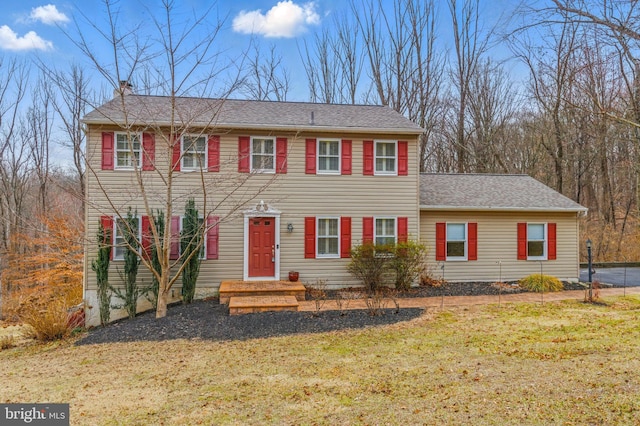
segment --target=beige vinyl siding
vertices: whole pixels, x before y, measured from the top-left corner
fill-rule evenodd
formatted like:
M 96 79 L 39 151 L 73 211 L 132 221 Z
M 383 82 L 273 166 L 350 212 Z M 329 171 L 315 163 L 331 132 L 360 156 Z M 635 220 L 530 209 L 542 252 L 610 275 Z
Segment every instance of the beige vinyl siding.
M 540 273 L 541 267 L 544 274 L 552 275 L 564 280 L 577 280 L 579 276 L 578 249 L 578 221 L 576 213 L 491 212 L 423 211 L 421 211 L 421 239 L 429 248 L 429 261 L 433 275 L 439 278 L 443 275 L 441 267 L 444 264 L 444 273 L 446 281 L 498 281 L 500 277 L 500 261 L 502 268 L 502 281 L 516 280 L 533 273 Z M 437 222 L 477 222 L 478 249 L 478 261 L 457 261 L 435 262 L 435 227 Z M 557 260 L 529 261 L 517 260 L 517 226 L 518 222 L 557 223 Z
M 174 215 L 182 215 L 187 197 L 194 196 L 201 214 L 203 201 L 201 183 L 203 176 L 207 187 L 207 210 L 222 219 L 219 230 L 219 259 L 202 261 L 198 288 L 216 289 L 222 280 L 243 278 L 244 234 L 243 211 L 254 207 L 261 200 L 280 211 L 280 278 L 286 279 L 290 270 L 298 270 L 302 283 L 313 283 L 318 279 L 324 279 L 332 287 L 357 284 L 344 269 L 349 259 L 304 259 L 304 218 L 308 216 L 348 216 L 352 218 L 352 245 L 358 244 L 362 237 L 362 216 L 407 216 L 410 236 L 417 236 L 419 227 L 417 199 L 418 193 L 417 144 L 415 138 L 404 136 L 391 138 L 387 135 L 366 135 L 323 133 L 313 134 L 276 134 L 227 130 L 214 133 L 220 135 L 220 172 L 175 172 L 173 185 Z M 95 236 L 101 214 L 113 215 L 112 204 L 125 215 L 127 206 L 137 207 L 139 215 L 147 215 L 134 171 L 101 170 L 101 138 L 103 129 L 93 126 L 90 130 L 88 141 L 88 155 L 90 167 L 87 185 L 87 235 L 90 241 L 87 250 L 87 289 L 95 289 L 95 275 L 89 266 L 96 255 Z M 254 174 L 238 173 L 238 136 L 261 136 L 288 137 L 288 170 L 286 174 Z M 311 175 L 305 173 L 305 138 L 328 137 L 352 140 L 352 175 Z M 373 139 L 409 140 L 409 176 L 363 176 L 363 141 Z M 151 209 L 163 208 L 166 188 L 157 171 L 141 172 L 146 194 Z M 156 167 L 166 173 L 171 152 L 163 138 L 156 135 Z M 122 262 L 112 262 L 111 275 L 114 285 L 119 280 L 116 270 L 122 268 Z M 147 285 L 151 279 L 149 271 L 141 265 L 140 283 Z M 292 233 L 286 232 L 289 222 L 295 227 Z M 109 194 L 108 201 L 101 187 Z

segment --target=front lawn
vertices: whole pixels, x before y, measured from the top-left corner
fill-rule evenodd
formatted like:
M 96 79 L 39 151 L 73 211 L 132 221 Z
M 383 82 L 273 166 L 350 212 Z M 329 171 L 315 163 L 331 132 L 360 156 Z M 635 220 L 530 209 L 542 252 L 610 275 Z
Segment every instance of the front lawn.
M 431 311 L 409 322 L 366 329 L 238 341 L 177 340 L 76 346 L 69 342 L 0 351 L 0 402 L 70 402 L 72 424 L 415 424 L 639 424 L 640 413 L 640 297 L 610 298 L 606 307 L 573 302 L 474 307 Z

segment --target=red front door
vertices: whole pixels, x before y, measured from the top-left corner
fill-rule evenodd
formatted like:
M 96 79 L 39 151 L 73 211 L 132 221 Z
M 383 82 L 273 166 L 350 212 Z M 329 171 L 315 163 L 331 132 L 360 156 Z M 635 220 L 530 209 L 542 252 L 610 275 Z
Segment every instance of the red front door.
M 248 273 L 249 277 L 275 277 L 275 219 L 272 217 L 257 217 L 249 219 L 249 262 Z

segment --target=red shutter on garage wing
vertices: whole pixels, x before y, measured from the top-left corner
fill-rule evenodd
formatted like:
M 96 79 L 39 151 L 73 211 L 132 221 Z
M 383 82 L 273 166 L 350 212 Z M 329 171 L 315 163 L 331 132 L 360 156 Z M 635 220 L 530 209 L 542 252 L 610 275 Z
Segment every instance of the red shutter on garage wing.
M 150 133 L 143 133 L 143 142 L 142 144 L 143 150 L 142 171 L 149 171 L 154 170 L 155 162 L 155 138 L 154 134 Z
M 406 243 L 408 240 L 408 218 L 406 217 L 399 217 L 397 218 L 397 222 L 398 242 L 401 243 Z
M 436 223 L 436 252 L 435 257 L 436 261 L 446 261 L 446 223 L 439 222 L 441 223 Z
M 547 260 L 556 260 L 557 256 L 557 250 L 556 245 L 557 247 L 556 228 L 556 223 L 548 223 L 547 226 L 548 239 L 547 242 L 548 246 L 547 249 Z
M 316 139 L 308 138 L 310 139 L 306 139 L 305 158 L 305 174 L 316 174 L 316 166 L 317 162 L 316 157 L 316 152 L 317 148 Z
M 305 217 L 305 222 L 304 228 L 305 232 L 304 251 L 304 258 L 316 258 L 316 234 L 315 236 L 316 228 L 316 221 L 315 217 Z
M 363 175 L 374 175 L 374 142 L 370 140 L 368 141 L 363 141 Z
M 246 136 L 240 136 L 238 144 L 238 172 L 243 173 L 250 173 L 250 137 Z
M 173 151 L 172 156 L 172 166 L 174 171 L 180 171 L 181 169 L 181 138 L 176 136 L 174 139 Z
M 517 260 L 527 260 L 527 223 L 517 223 Z
M 352 140 L 342 140 L 341 161 L 341 175 L 352 175 Z
M 408 141 L 398 141 L 398 176 L 408 176 Z
M 469 261 L 473 261 L 477 260 L 477 223 L 468 223 L 468 254 L 467 258 Z
M 363 235 L 362 240 L 363 244 L 374 243 L 374 217 L 363 217 Z
M 114 149 L 115 151 L 114 142 L 114 132 L 102 132 L 102 145 L 101 149 L 102 153 L 101 166 L 102 164 L 102 170 L 114 170 Z
M 150 227 L 150 220 L 149 216 L 141 216 L 141 234 L 142 238 L 141 239 L 142 253 L 145 258 L 148 259 L 151 257 L 152 233 Z
M 207 218 L 207 227 L 208 229 L 206 239 L 206 259 L 218 259 L 219 247 L 219 216 L 211 216 Z
M 351 217 L 341 217 L 340 222 L 340 234 L 341 232 L 340 241 L 340 258 L 349 258 L 351 250 Z
M 180 244 L 180 216 L 171 216 L 171 228 L 170 251 L 170 259 L 174 260 L 179 258 Z
M 209 172 L 220 172 L 220 135 L 210 135 L 208 138 L 207 160 Z
M 287 173 L 287 138 L 279 137 L 281 138 L 276 138 L 276 173 L 285 174 Z

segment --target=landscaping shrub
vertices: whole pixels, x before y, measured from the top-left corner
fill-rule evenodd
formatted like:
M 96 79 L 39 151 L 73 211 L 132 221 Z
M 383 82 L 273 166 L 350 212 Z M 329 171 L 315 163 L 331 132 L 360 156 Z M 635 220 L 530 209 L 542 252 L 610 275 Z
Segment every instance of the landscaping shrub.
M 59 339 L 66 337 L 70 334 L 71 330 L 69 322 L 69 316 L 66 304 L 61 300 L 54 300 L 47 303 L 38 302 L 25 305 L 21 308 L 20 318 L 22 322 L 30 326 L 36 339 L 42 341 L 47 341 Z
M 111 293 L 108 276 L 111 251 L 111 246 L 109 243 L 111 240 L 111 230 L 103 228 L 102 222 L 100 222 L 97 234 L 98 248 L 98 254 L 97 259 L 93 260 L 91 265 L 92 269 L 96 274 L 97 286 L 97 292 L 100 316 L 100 323 L 104 326 L 109 322 L 111 309 L 110 303 Z
M 563 290 L 563 285 L 561 281 L 556 278 L 552 276 L 539 274 L 533 274 L 521 279 L 519 282 L 520 287 L 528 291 L 537 292 L 554 292 Z
M 181 235 L 181 252 L 184 260 L 184 267 L 182 275 L 182 281 L 183 303 L 190 303 L 194 300 L 197 279 L 198 279 L 201 260 L 200 255 L 203 245 L 203 234 L 202 221 L 198 216 L 198 211 L 195 206 L 195 202 L 192 198 L 187 201 L 185 208 L 185 215 L 183 221 L 183 227 Z
M 115 307 L 125 309 L 129 318 L 135 318 L 137 311 L 137 304 L 139 296 L 144 293 L 138 286 L 137 279 L 137 275 L 140 262 L 139 253 L 138 226 L 137 209 L 134 213 L 129 207 L 127 215 L 121 230 L 126 245 L 126 249 L 124 253 L 124 272 L 121 276 L 125 285 L 124 290 L 110 286 L 111 291 L 120 299 L 123 300 L 123 304 Z
M 373 293 L 384 285 L 385 274 L 388 270 L 390 261 L 392 258 L 392 247 L 388 246 L 375 245 L 372 243 L 366 243 L 351 249 L 351 260 L 347 267 L 348 272 L 363 283 L 368 292 Z
M 396 244 L 394 248 L 394 256 L 389 259 L 389 269 L 395 272 L 395 285 L 396 289 L 403 291 L 409 290 L 411 286 L 426 269 L 426 261 L 427 251 L 426 246 L 414 241 L 409 241 Z

